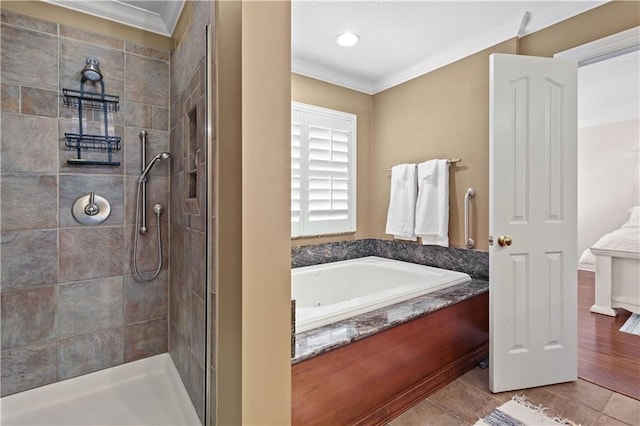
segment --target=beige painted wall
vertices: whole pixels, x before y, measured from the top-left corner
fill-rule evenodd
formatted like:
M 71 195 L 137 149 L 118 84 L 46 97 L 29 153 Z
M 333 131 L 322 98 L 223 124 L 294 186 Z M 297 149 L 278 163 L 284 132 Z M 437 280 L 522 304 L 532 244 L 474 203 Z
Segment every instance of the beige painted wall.
M 640 3 L 615 1 L 518 40 L 514 39 L 375 95 L 374 102 L 372 165 L 370 179 L 372 183 L 371 202 L 371 237 L 388 238 L 384 233 L 390 175 L 384 169 L 401 162 L 417 162 L 432 158 L 462 157 L 462 163 L 450 171 L 450 221 L 449 234 L 451 246 L 464 247 L 464 191 L 471 185 L 478 191 L 472 205 L 473 217 L 471 233 L 476 239 L 478 249 L 488 249 L 488 182 L 489 178 L 488 101 L 489 78 L 488 71 L 488 55 L 494 52 L 546 56 L 640 25 Z
M 384 233 L 389 197 L 390 173 L 384 170 L 395 164 L 407 162 L 417 163 L 436 158 L 463 158 L 460 164 L 450 168 L 450 216 L 449 237 L 451 246 L 464 248 L 464 193 L 468 187 L 475 187 L 477 194 L 472 204 L 473 219 L 471 231 L 477 242 L 477 248 L 487 249 L 488 223 L 489 110 L 489 54 L 494 53 L 516 53 L 517 41 L 513 39 L 385 91 L 374 95 L 374 136 L 371 181 L 373 186 L 371 209 L 372 236 L 378 238 L 391 238 Z
M 520 42 L 520 54 L 536 56 L 552 56 L 557 53 L 640 25 L 640 1 L 615 0 L 599 7 L 522 38 Z
M 291 99 L 294 101 L 350 113 L 357 115 L 357 162 L 356 166 L 357 178 L 356 232 L 351 234 L 336 236 L 292 239 L 292 246 L 323 243 L 325 242 L 351 240 L 370 237 L 370 214 L 369 210 L 371 189 L 369 177 L 371 173 L 371 152 L 373 109 L 373 96 L 297 74 L 291 74 Z
M 289 1 L 242 1 L 242 423 L 249 425 L 285 425 L 291 422 L 290 307 L 290 134 L 291 81 L 290 74 L 291 44 L 290 5 Z
M 217 90 L 215 127 L 216 137 L 214 205 L 216 227 L 214 236 L 217 256 L 209 260 L 215 262 L 215 284 L 217 291 L 215 350 L 217 378 L 216 411 L 219 425 L 237 425 L 242 423 L 242 281 L 242 162 L 242 100 L 239 95 L 242 89 L 242 62 L 241 58 L 242 40 L 241 18 L 242 2 L 224 2 L 215 3 L 215 24 L 216 84 Z
M 172 50 L 172 38 L 146 31 L 110 21 L 40 1 L 10 1 L 2 0 L 0 3 L 0 8 L 8 10 L 25 15 L 56 22 L 94 32 L 100 34 L 130 41 L 144 46 L 166 50 Z

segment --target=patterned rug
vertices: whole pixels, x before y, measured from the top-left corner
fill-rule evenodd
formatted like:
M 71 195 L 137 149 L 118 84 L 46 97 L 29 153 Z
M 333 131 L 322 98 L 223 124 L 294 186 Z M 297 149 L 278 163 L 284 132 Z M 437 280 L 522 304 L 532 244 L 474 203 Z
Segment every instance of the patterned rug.
M 640 336 L 640 314 L 633 313 L 627 320 L 621 328 L 619 329 L 620 331 Z
M 576 424 L 566 419 L 556 417 L 552 418 L 548 416 L 544 413 L 545 408 L 533 404 L 526 400 L 525 396 L 514 395 L 511 400 L 496 409 L 483 418 L 477 421 L 474 426 L 513 426 L 556 425 L 564 425 L 577 426 Z

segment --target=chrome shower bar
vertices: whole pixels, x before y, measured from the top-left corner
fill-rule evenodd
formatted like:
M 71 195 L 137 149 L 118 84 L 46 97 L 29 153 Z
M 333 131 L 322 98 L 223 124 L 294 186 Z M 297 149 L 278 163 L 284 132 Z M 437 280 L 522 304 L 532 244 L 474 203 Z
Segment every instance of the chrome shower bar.
M 141 234 L 145 234 L 147 232 L 146 217 L 146 178 L 140 182 L 141 188 L 141 192 L 142 204 L 141 208 L 142 212 L 142 216 L 139 231 Z M 139 134 L 141 141 L 141 172 L 145 172 L 144 171 L 147 165 L 146 156 L 147 134 L 146 130 L 142 130 Z

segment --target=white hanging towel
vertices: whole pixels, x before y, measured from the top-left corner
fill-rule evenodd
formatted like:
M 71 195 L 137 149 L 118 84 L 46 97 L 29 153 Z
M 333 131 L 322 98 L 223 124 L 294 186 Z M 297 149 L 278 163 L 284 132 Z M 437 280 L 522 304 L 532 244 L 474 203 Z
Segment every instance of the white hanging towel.
M 436 245 L 449 247 L 448 232 L 449 210 L 449 182 L 448 161 L 444 160 L 431 160 L 417 165 L 418 183 L 418 193 L 416 206 L 415 229 L 415 234 L 422 238 L 422 245 Z
M 416 170 L 416 164 L 401 164 L 392 167 L 391 175 L 390 196 L 390 201 L 388 210 L 385 234 L 393 234 L 394 238 L 413 241 L 418 240 L 414 234 L 415 222 L 415 212 L 417 191 Z

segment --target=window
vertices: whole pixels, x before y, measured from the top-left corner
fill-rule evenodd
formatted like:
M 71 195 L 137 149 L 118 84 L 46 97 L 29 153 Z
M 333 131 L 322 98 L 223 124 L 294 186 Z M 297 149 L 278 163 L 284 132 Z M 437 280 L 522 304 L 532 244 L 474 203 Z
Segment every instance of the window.
M 356 148 L 356 115 L 293 102 L 292 106 L 291 143 L 291 230 L 292 236 L 308 236 L 349 232 L 354 232 L 356 227 L 356 184 L 355 180 Z

